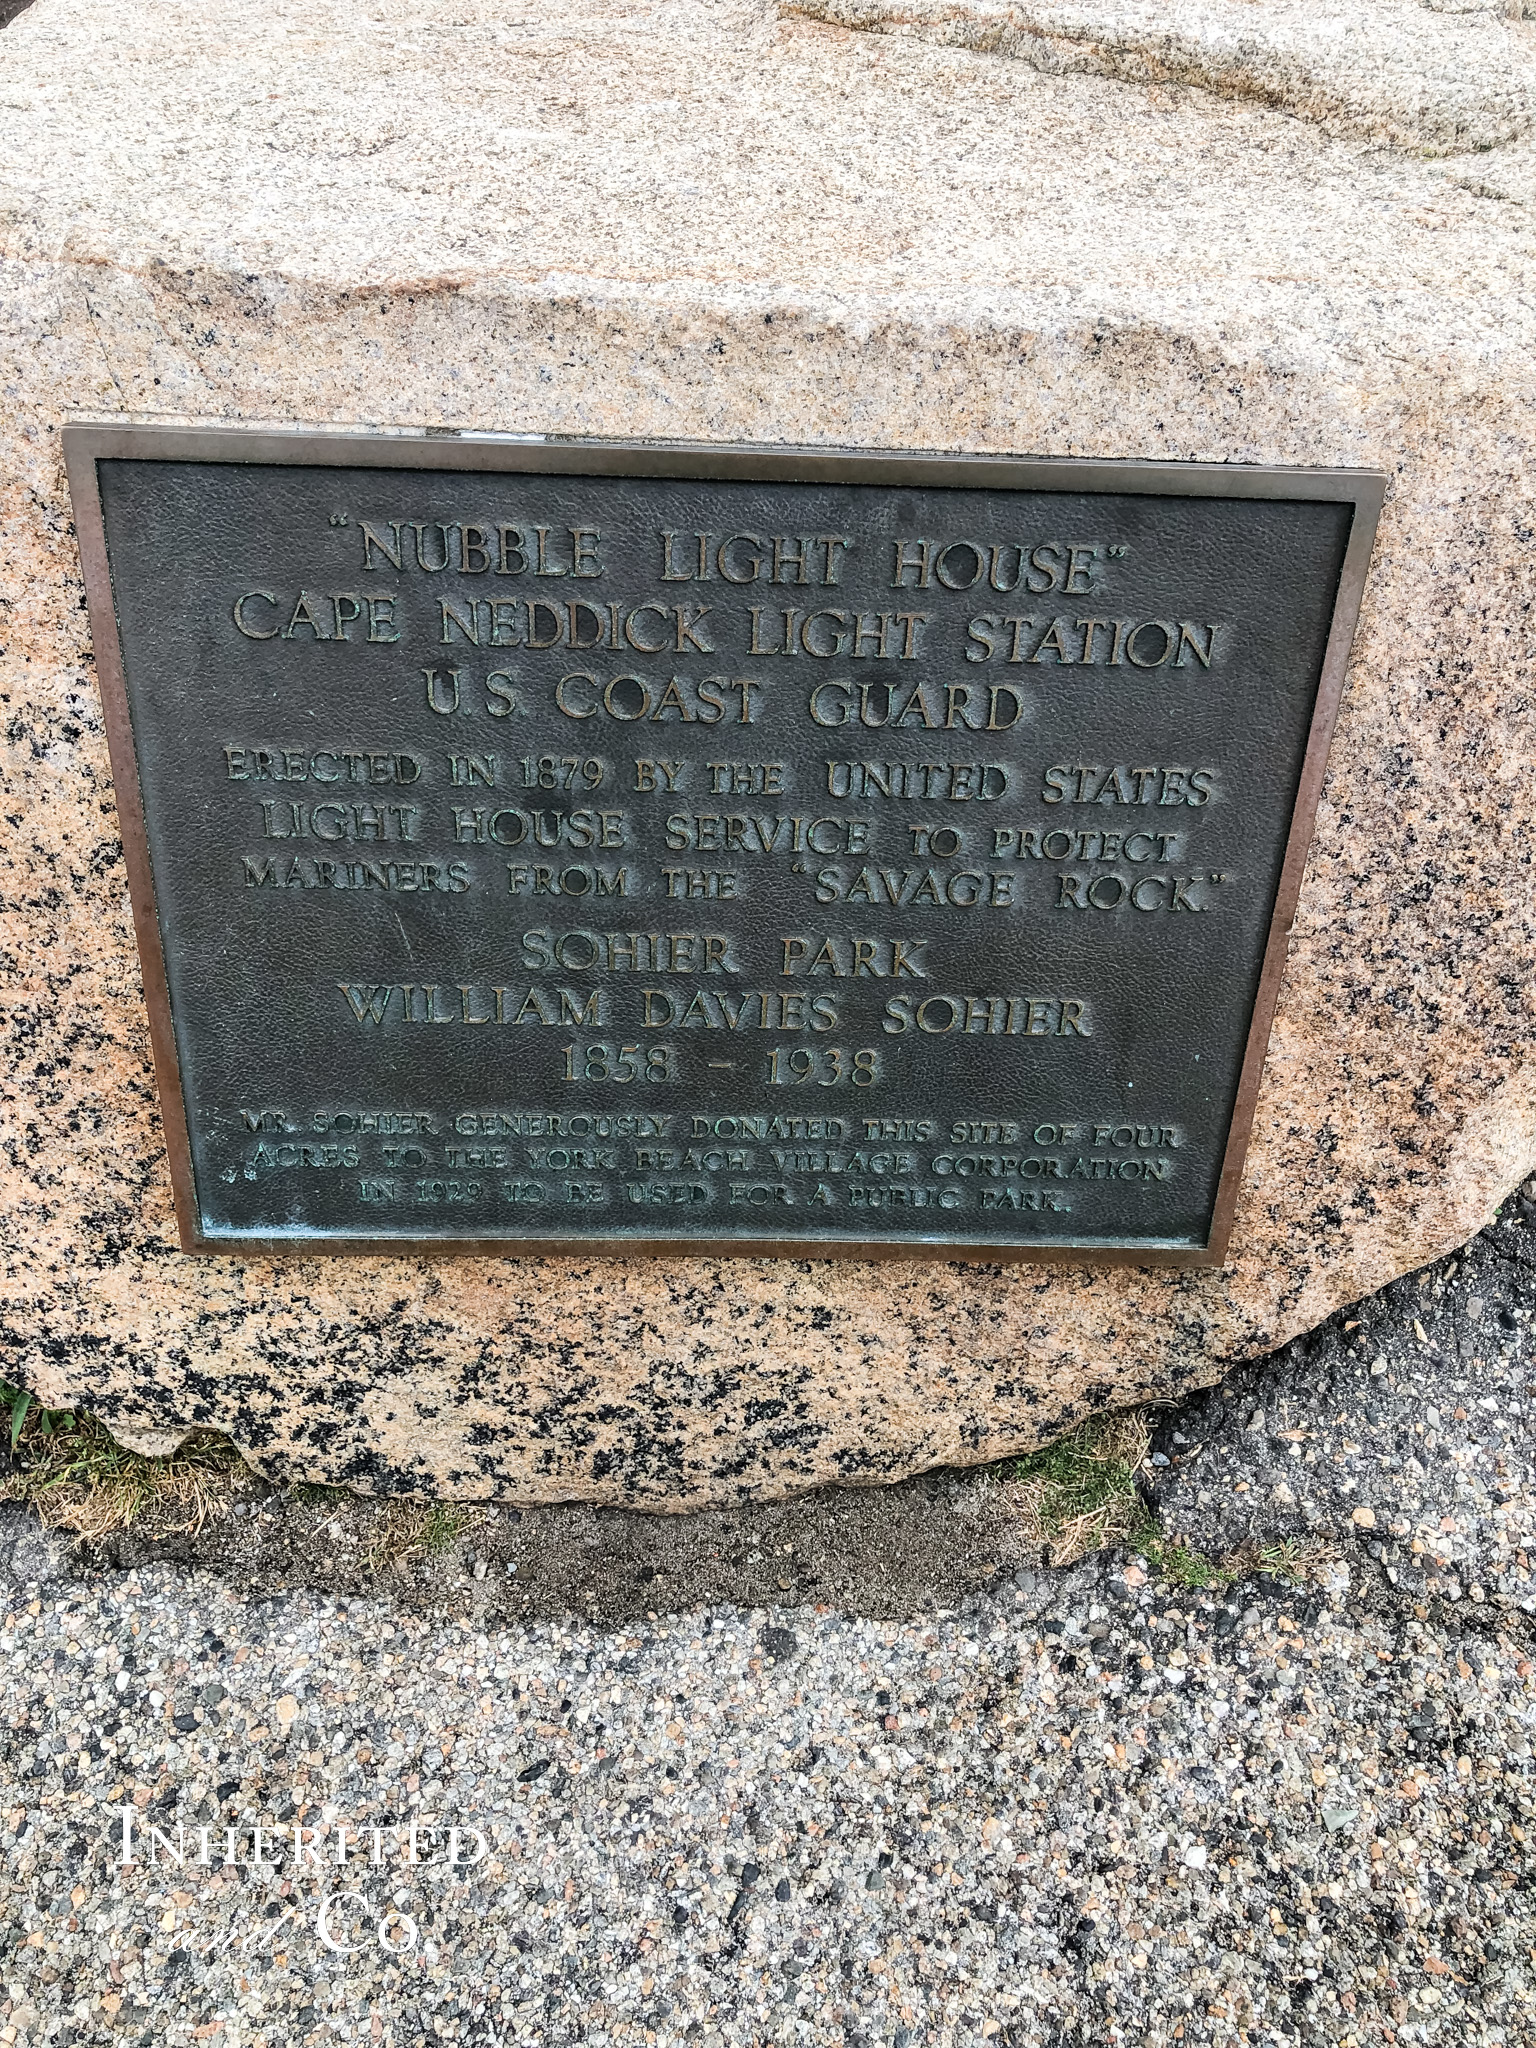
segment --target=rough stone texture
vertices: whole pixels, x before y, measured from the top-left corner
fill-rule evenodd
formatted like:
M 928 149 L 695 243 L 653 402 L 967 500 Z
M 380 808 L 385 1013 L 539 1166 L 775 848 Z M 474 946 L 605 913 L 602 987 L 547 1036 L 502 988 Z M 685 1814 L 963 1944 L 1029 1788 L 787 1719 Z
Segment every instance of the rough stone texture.
M 1032 0 L 813 0 L 782 0 L 786 11 L 855 28 L 912 34 L 945 45 L 1017 58 L 1046 73 L 1086 72 L 1143 83 L 1179 83 L 1234 98 L 1255 100 L 1334 130 L 1401 147 L 1444 154 L 1494 148 L 1529 134 L 1536 111 L 1536 45 L 1506 19 L 1519 11 L 1498 0 L 1355 0 L 1322 8 L 1308 0 Z
M 1467 1238 L 1536 1160 L 1531 658 L 1532 216 L 1459 180 L 1467 163 L 1384 151 L 1243 98 L 1078 75 L 780 18 L 737 0 L 612 9 L 587 0 L 516 22 L 485 0 L 426 17 L 402 0 L 245 9 L 223 0 L 155 0 L 102 13 L 36 0 L 0 40 L 0 682 L 6 729 L 4 1330 L 11 1375 L 135 1430 L 222 1426 L 269 1472 L 536 1500 L 584 1495 L 672 1508 L 999 1456 L 1104 1403 L 1188 1390 Z M 68 416 L 274 418 L 1150 457 L 1381 465 L 1393 477 L 1261 1097 L 1230 1266 L 1222 1274 L 767 1262 L 184 1260 L 177 1252 L 56 428 Z M 1524 26 L 1424 14 L 1437 33 L 1529 37 Z

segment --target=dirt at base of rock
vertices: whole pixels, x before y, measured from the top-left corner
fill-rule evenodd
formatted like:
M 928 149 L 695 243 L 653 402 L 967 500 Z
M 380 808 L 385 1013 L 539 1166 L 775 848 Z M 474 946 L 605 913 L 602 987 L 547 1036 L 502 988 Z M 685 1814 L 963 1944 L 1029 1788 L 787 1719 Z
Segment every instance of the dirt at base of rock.
M 1160 1415 L 1143 1481 L 1166 1530 L 1217 1560 L 1304 1539 L 1311 1552 L 1333 1546 L 1356 1571 L 1398 1597 L 1536 1613 L 1536 1449 L 1530 1434 L 1530 1352 L 1536 1277 L 1536 1197 L 1522 1194 L 1489 1229 L 1452 1257 L 1398 1282 L 1271 1357 L 1237 1369 L 1222 1386 Z M 158 1560 L 211 1569 L 256 1596 L 299 1587 L 346 1598 L 384 1590 L 416 1612 L 474 1616 L 479 1627 L 575 1615 L 604 1625 L 704 1607 L 821 1604 L 876 1618 L 902 1618 L 984 1589 L 1039 1561 L 995 1477 L 957 1471 L 882 1489 L 827 1489 L 792 1501 L 673 1517 L 580 1506 L 529 1509 L 441 1508 L 422 1526 L 420 1508 L 309 1488 L 253 1492 L 196 1536 L 161 1539 L 139 1529 L 83 1548 L 82 1562 L 120 1569 Z
M 877 1491 L 839 1490 L 745 1509 L 666 1517 L 578 1505 L 522 1511 L 475 1508 L 437 1514 L 420 1534 L 420 1511 L 313 1489 L 251 1497 L 198 1536 L 162 1539 L 132 1531 L 80 1547 L 81 1564 L 118 1570 L 164 1561 L 211 1570 L 259 1598 L 295 1588 L 351 1599 L 385 1590 L 413 1612 L 471 1616 L 479 1627 L 574 1616 L 603 1625 L 726 1602 L 741 1607 L 821 1603 L 874 1617 L 899 1618 L 995 1582 L 1036 1559 L 1007 1509 L 1003 1491 L 967 1475 L 944 1474 Z

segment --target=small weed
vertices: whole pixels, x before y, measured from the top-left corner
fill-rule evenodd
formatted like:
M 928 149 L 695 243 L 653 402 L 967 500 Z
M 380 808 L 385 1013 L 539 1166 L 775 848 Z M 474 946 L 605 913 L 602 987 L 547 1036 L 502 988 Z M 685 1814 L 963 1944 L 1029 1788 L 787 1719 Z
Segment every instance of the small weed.
M 1070 1565 L 1093 1551 L 1119 1546 L 1139 1553 L 1160 1578 L 1189 1590 L 1204 1590 L 1229 1584 L 1235 1573 L 1203 1553 L 1165 1534 L 1137 1488 L 1136 1473 L 1147 1453 L 1151 1433 L 1142 1411 L 1124 1411 L 1089 1421 L 1071 1434 L 1014 1463 L 1005 1480 L 1029 1531 L 1054 1566 Z
M 442 1504 L 434 1504 L 428 1509 L 422 1532 L 422 1546 L 428 1555 L 438 1555 L 452 1546 L 467 1525 L 467 1517 L 462 1511 Z
M 302 1503 L 317 1505 L 349 1500 L 351 1495 L 348 1489 L 317 1482 L 295 1482 L 290 1491 L 292 1498 Z
M 18 1448 L 23 1429 L 30 1414 L 40 1435 L 47 1436 L 71 1426 L 75 1419 L 72 1411 L 39 1408 L 31 1391 L 0 1382 L 0 1405 L 8 1413 L 10 1450 L 14 1454 Z
M 1238 1574 L 1226 1563 L 1220 1563 L 1185 1543 L 1167 1539 L 1148 1512 L 1145 1528 L 1133 1539 L 1135 1546 L 1162 1579 L 1190 1591 L 1211 1590 L 1229 1585 Z
M 1302 1585 L 1318 1580 L 1338 1556 L 1337 1546 L 1326 1539 L 1297 1537 L 1258 1547 L 1256 1555 L 1256 1569 L 1294 1585 Z
M 1338 1553 L 1334 1544 L 1323 1538 L 1290 1538 L 1260 1546 L 1249 1539 L 1218 1561 L 1180 1541 L 1168 1538 L 1148 1513 L 1145 1527 L 1131 1540 L 1159 1577 L 1190 1590 L 1218 1590 L 1260 1573 L 1297 1587 L 1321 1581 Z

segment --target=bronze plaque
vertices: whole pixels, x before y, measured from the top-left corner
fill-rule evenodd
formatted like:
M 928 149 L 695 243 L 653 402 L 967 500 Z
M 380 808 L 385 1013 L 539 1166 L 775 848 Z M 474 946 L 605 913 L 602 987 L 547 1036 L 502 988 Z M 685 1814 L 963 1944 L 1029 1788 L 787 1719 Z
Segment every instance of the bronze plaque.
M 73 427 L 66 437 L 184 1247 L 191 1249 L 673 1250 L 1216 1263 L 1223 1257 L 1279 974 L 1384 480 L 1373 473 L 582 443 L 501 437 Z

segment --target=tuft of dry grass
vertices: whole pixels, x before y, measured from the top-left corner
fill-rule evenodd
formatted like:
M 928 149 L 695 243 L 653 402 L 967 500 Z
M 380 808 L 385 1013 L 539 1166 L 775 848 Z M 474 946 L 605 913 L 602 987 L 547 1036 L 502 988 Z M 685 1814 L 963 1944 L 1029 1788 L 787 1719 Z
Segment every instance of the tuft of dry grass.
M 0 1387 L 0 1405 L 7 1409 L 14 1468 L 0 1484 L 0 1497 L 30 1507 L 47 1527 L 67 1527 L 86 1538 L 98 1538 L 146 1520 L 157 1534 L 184 1534 L 199 1531 L 212 1513 L 224 1513 L 235 1490 L 256 1480 L 231 1442 L 212 1432 L 196 1432 L 166 1458 L 147 1458 L 116 1443 L 105 1426 L 89 1415 L 40 1409 L 16 1390 Z
M 1090 1419 L 1075 1432 L 1017 1461 L 1003 1475 L 1009 1500 L 1029 1540 L 1039 1545 L 1051 1566 L 1068 1566 L 1094 1551 L 1119 1544 L 1134 1544 L 1144 1540 L 1151 1525 L 1148 1511 L 1136 1487 L 1135 1476 L 1151 1441 L 1144 1411 L 1128 1410 Z
M 402 1571 L 422 1556 L 436 1555 L 447 1549 L 464 1534 L 471 1522 L 467 1513 L 446 1503 L 427 1503 L 411 1500 L 388 1501 L 375 1515 L 364 1555 L 365 1566 L 380 1577 Z

